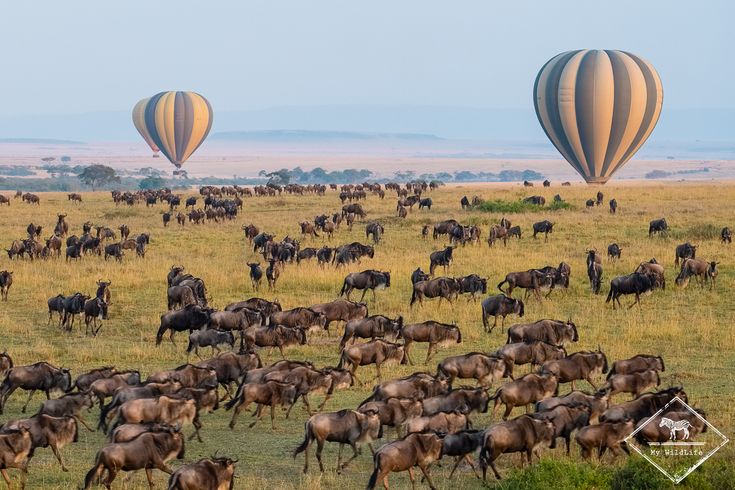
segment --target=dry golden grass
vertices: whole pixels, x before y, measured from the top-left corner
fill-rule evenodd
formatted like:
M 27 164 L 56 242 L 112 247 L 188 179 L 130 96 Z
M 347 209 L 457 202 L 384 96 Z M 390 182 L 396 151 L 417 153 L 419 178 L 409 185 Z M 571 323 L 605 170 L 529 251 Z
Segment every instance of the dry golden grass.
M 458 209 L 461 195 L 513 200 L 532 194 L 543 194 L 549 202 L 557 192 L 576 207 L 572 210 L 508 215 L 510 220 L 524 229 L 523 239 L 489 249 L 486 243 L 457 249 L 450 275 L 477 273 L 488 278 L 490 294 L 507 272 L 568 262 L 572 265 L 571 289 L 565 292 L 555 291 L 548 300 L 527 302 L 525 322 L 543 318 L 572 318 L 579 327 L 580 342 L 570 350 L 592 349 L 600 345 L 611 361 L 644 352 L 664 355 L 667 367 L 662 383 L 683 384 L 692 400 L 705 409 L 712 423 L 729 435 L 735 427 L 732 393 L 735 389 L 735 334 L 731 325 L 734 281 L 732 246 L 724 245 L 711 232 L 732 223 L 731 205 L 735 200 L 735 188 L 725 184 L 653 184 L 644 186 L 605 186 L 605 206 L 586 211 L 583 201 L 595 195 L 597 188 L 580 186 L 525 189 L 518 186 L 452 186 L 430 193 L 435 205 L 431 211 L 413 211 L 405 221 L 395 217 L 393 192 L 383 201 L 372 195 L 364 204 L 370 220 L 377 219 L 387 228 L 383 242 L 376 247 L 375 258 L 342 270 L 319 268 L 315 263 L 286 266 L 275 291 L 252 292 L 244 262 L 257 259 L 243 237 L 240 226 L 251 222 L 279 237 L 299 235 L 297 222 L 341 208 L 336 194 L 248 199 L 236 222 L 162 227 L 162 206 L 115 207 L 108 193 L 86 193 L 83 205 L 72 205 L 63 194 L 43 194 L 40 208 L 13 201 L 10 207 L 0 206 L 0 222 L 5 243 L 24 236 L 28 222 L 43 224 L 45 237 L 51 233 L 57 212 L 67 212 L 72 232 L 79 234 L 85 220 L 115 228 L 125 222 L 133 233 L 150 231 L 152 239 L 144 261 L 128 254 L 122 264 L 91 257 L 67 265 L 63 258 L 44 261 L 10 261 L 4 256 L 0 268 L 15 271 L 9 302 L 0 305 L 1 344 L 19 365 L 44 360 L 71 368 L 74 374 L 102 365 L 141 369 L 144 374 L 185 363 L 185 335 L 177 333 L 177 347 L 166 342 L 156 349 L 154 339 L 160 315 L 166 308 L 165 276 L 172 264 L 183 264 L 190 273 L 204 278 L 216 308 L 254 295 L 279 299 L 285 309 L 335 299 L 347 272 L 371 268 L 392 271 L 392 288 L 367 296 L 371 314 L 403 315 L 408 323 L 430 319 L 457 323 L 462 328 L 464 343 L 443 349 L 436 358 L 476 350 L 493 351 L 506 341 L 499 327 L 490 336 L 482 332 L 479 304 L 461 298 L 452 306 L 434 301 L 410 310 L 410 274 L 418 265 L 427 270 L 429 253 L 444 246 L 447 240 L 421 240 L 420 226 L 449 218 L 480 225 L 485 239 L 489 226 L 502 216 Z M 230 414 L 223 411 L 203 417 L 205 444 L 187 444 L 187 462 L 218 451 L 239 458 L 237 488 L 364 488 L 372 462 L 364 453 L 343 476 L 313 472 L 303 477 L 301 456 L 294 463 L 289 454 L 302 439 L 306 412 L 296 409 L 288 422 L 279 415 L 275 432 L 267 422 L 248 430 L 242 419 L 234 432 L 227 429 Z M 85 337 L 78 327 L 70 335 L 47 323 L 47 298 L 76 291 L 93 294 L 97 278 L 113 280 L 110 316 L 97 338 Z M 30 465 L 29 488 L 75 488 L 92 464 L 95 452 L 104 443 L 102 434 L 80 430 L 80 442 L 63 450 L 71 472 L 63 474 L 48 448 L 39 450 Z M 604 301 L 610 278 L 632 271 L 639 262 L 654 257 L 666 266 L 668 287 L 642 299 L 642 308 L 614 311 Z M 674 247 L 687 239 L 699 245 L 698 256 L 722 262 L 717 287 L 713 291 L 690 285 L 685 291 L 675 288 Z M 603 253 L 613 240 L 623 247 L 623 258 L 615 263 L 604 261 L 603 296 L 590 294 L 584 266 L 586 248 L 595 247 Z M 314 334 L 309 345 L 289 350 L 288 357 L 332 365 L 338 361 L 337 340 Z M 328 403 L 328 410 L 353 407 L 369 393 L 369 385 L 338 394 Z M 469 471 L 464 471 L 450 483 L 446 466 L 435 470 L 437 483 L 441 488 L 479 486 Z M 548 242 L 531 239 L 531 223 L 548 218 L 557 224 Z M 341 227 L 331 244 L 365 241 L 364 223 L 358 223 L 351 232 Z M 668 237 L 647 238 L 648 221 L 665 216 L 671 228 Z M 24 395 L 14 393 L 2 421 L 19 417 Z M 418 370 L 435 371 L 434 360 L 430 366 L 398 366 L 384 371 L 394 377 Z M 502 457 L 500 470 L 507 473 L 517 462 L 517 457 Z M 621 206 L 616 216 L 608 214 L 607 200 L 614 196 Z M 325 463 L 333 469 L 336 447 L 326 446 Z M 145 477 L 136 474 L 126 488 L 145 488 Z M 476 427 L 488 426 L 491 416 L 484 414 L 473 418 Z M 390 478 L 398 488 L 408 485 L 407 475 L 396 475 Z M 322 246 L 323 238 L 302 240 L 302 246 Z M 711 460 L 734 457 L 732 448 L 726 448 Z M 413 357 L 423 362 L 425 346 L 418 346 Z M 545 451 L 545 458 L 561 458 L 561 450 Z M 155 477 L 161 487 L 166 480 L 160 473 Z M 360 368 L 364 379 L 373 369 Z M 34 412 L 40 398 L 31 403 Z

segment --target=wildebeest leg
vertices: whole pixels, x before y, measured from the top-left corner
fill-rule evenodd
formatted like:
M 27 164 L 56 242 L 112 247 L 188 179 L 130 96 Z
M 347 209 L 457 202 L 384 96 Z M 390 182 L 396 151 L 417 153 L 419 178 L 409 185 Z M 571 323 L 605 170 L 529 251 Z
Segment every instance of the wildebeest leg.
M 406 359 L 407 359 L 410 365 L 413 365 L 413 362 L 410 355 L 410 348 L 411 342 L 405 342 L 405 339 L 404 341 L 404 347 Z
M 504 419 L 502 420 L 507 420 L 508 417 L 512 411 L 513 407 L 511 404 L 506 404 L 505 411 L 502 418 Z M 526 408 L 527 410 L 527 405 Z
M 189 440 L 193 439 L 195 435 L 196 436 L 199 443 L 203 442 L 200 434 L 200 430 L 202 427 L 201 421 L 199 419 L 198 412 L 193 421 L 193 425 L 195 430 L 189 438 Z
M 68 472 L 68 468 L 65 465 L 63 461 L 60 453 L 56 444 L 50 444 L 53 453 L 57 459 L 62 468 L 63 472 Z
M 283 350 L 283 346 L 281 345 L 278 346 L 281 355 L 283 360 L 284 358 L 285 360 L 285 355 Z M 272 352 L 272 349 L 271 350 Z
M 2 468 L 1 470 L 0 468 L 0 473 L 5 481 L 9 489 L 10 487 L 11 489 L 11 481 L 7 473 L 7 469 L 6 468 Z
M 435 345 L 434 343 L 430 343 L 429 346 L 426 359 L 425 364 L 428 364 L 431 358 L 432 352 L 432 351 L 435 347 Z
M 253 428 L 262 417 L 262 410 L 258 410 L 256 420 L 252 422 L 249 426 L 249 428 Z M 275 429 L 274 420 L 275 413 L 274 411 L 275 409 L 274 405 L 271 405 L 271 411 L 270 409 L 271 415 L 272 428 Z
M 419 467 L 424 475 L 424 476 L 428 482 L 431 490 L 436 490 L 436 488 L 434 485 L 432 480 L 431 480 L 429 467 L 428 467 L 424 465 L 419 465 Z
M 415 477 L 413 471 L 413 467 L 412 467 L 408 469 L 408 470 L 410 481 L 411 481 L 412 489 L 415 490 Z
M 571 383 L 571 390 L 574 391 L 575 389 L 575 381 L 577 380 L 572 380 Z
M 308 400 L 308 394 L 304 394 L 302 397 L 302 399 L 309 415 L 310 416 L 313 414 Z
M 171 328 L 170 336 L 170 340 L 174 347 L 176 346 L 174 339 L 174 335 L 175 331 L 172 329 Z
M 108 475 L 104 482 L 104 484 L 108 489 L 111 488 L 111 484 L 114 480 L 117 474 L 118 470 L 117 471 L 114 467 L 110 467 L 108 468 L 104 468 L 108 470 Z
M 24 413 L 26 412 L 27 405 L 29 404 L 36 390 L 31 390 L 28 398 L 26 402 L 22 408 L 21 412 Z M 51 399 L 50 398 L 48 391 L 46 392 L 47 398 L 47 399 Z
M 373 297 L 373 301 L 376 301 L 376 297 L 375 288 L 371 288 L 372 293 Z
M 360 301 L 361 303 L 364 299 L 364 297 L 367 291 L 367 289 L 363 289 Z M 348 302 L 349 300 L 349 292 L 348 290 L 347 296 Z
M 320 469 L 322 473 L 324 472 L 324 468 L 322 460 L 322 453 L 324 445 L 324 440 L 317 438 L 317 444 L 316 457 L 318 461 Z M 307 471 L 307 466 L 305 465 L 304 469 L 304 473 L 308 472 Z M 307 449 L 308 451 L 308 446 Z
M 341 468 L 338 464 L 338 473 L 347 468 L 347 467 L 352 461 L 358 457 L 359 453 L 356 443 L 354 441 L 349 443 L 353 451 L 353 453 L 352 457 L 341 465 Z M 340 453 L 341 455 L 342 444 L 340 444 Z
M 381 378 L 380 367 L 380 363 L 377 363 L 376 361 L 376 365 L 377 379 L 380 380 Z
M 589 377 L 585 378 L 588 382 L 593 388 L 596 392 L 597 390 L 597 388 L 595 384 L 591 379 L 591 376 L 587 376 Z
M 466 458 L 458 455 L 455 459 L 455 463 L 450 473 L 449 478 L 450 479 L 451 479 L 454 473 L 461 462 L 462 461 Z
M 635 293 L 635 297 L 636 297 L 635 301 L 627 308 L 630 309 L 637 304 L 638 304 L 640 308 L 640 297 L 639 293 Z
M 232 418 L 228 426 L 232 429 L 234 429 L 237 417 L 242 410 L 247 408 L 247 405 L 241 403 L 235 407 Z
M 94 432 L 94 429 L 90 428 L 87 424 L 86 422 L 81 415 L 75 415 L 74 418 L 84 426 L 88 431 L 93 432 Z

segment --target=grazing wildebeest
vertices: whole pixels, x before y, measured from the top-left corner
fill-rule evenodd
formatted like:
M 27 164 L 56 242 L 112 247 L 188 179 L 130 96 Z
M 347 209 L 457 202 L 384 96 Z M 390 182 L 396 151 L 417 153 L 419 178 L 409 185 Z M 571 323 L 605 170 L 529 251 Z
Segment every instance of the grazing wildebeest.
M 368 313 L 368 308 L 366 303 L 358 303 L 342 299 L 337 299 L 327 303 L 316 304 L 309 308 L 315 312 L 324 314 L 326 321 L 324 329 L 328 331 L 330 323 L 339 321 L 348 322 L 352 320 L 356 320 L 367 317 Z
M 628 374 L 616 374 L 608 376 L 606 384 L 601 388 L 610 396 L 620 393 L 631 393 L 636 397 L 648 389 L 660 386 L 660 377 L 657 371 L 652 369 L 645 371 Z
M 664 218 L 654 220 L 650 221 L 649 226 L 649 237 L 655 234 L 665 234 L 668 230 L 668 224 Z
M 624 441 L 633 431 L 635 427 L 635 422 L 629 419 L 624 421 L 614 422 L 602 422 L 595 425 L 591 425 L 581 428 L 577 433 L 574 440 L 580 445 L 582 458 L 588 460 L 592 455 L 593 450 L 597 448 L 597 453 L 600 460 L 608 448 L 614 455 L 618 455 L 621 448 L 628 456 L 630 452 Z
M 710 288 L 714 288 L 716 278 L 718 274 L 717 265 L 720 263 L 715 261 L 709 262 L 698 259 L 685 259 L 682 263 L 680 272 L 675 281 L 677 285 L 684 287 L 688 286 L 689 278 L 694 276 L 702 288 L 708 280 L 711 280 Z
M 628 307 L 631 308 L 636 304 L 640 304 L 640 295 L 652 291 L 654 286 L 654 275 L 647 273 L 642 273 L 634 272 L 634 273 L 622 276 L 618 276 L 611 281 L 610 290 L 605 303 L 609 303 L 612 299 L 614 310 L 616 302 L 621 307 L 620 296 L 630 294 L 635 294 L 636 300 Z
M 642 419 L 653 415 L 659 410 L 665 407 L 673 398 L 678 396 L 681 400 L 687 403 L 687 396 L 682 387 L 672 387 L 662 391 L 644 393 L 640 395 L 632 400 L 611 406 L 601 415 L 600 420 L 604 422 L 618 422 L 627 419 L 631 419 L 636 423 Z
M 303 443 L 295 449 L 293 453 L 294 458 L 301 452 L 305 453 L 304 473 L 308 473 L 308 448 L 315 440 L 317 444 L 316 456 L 319 463 L 320 471 L 324 473 L 324 467 L 321 456 L 325 442 L 335 442 L 340 443 L 337 464 L 337 473 L 341 473 L 358 455 L 358 445 L 369 444 L 382 436 L 381 420 L 377 411 L 372 411 L 359 412 L 348 409 L 330 413 L 322 413 L 311 416 L 305 425 L 305 434 Z M 341 455 L 344 444 L 349 444 L 353 451 L 353 456 L 343 464 Z
M 542 444 L 551 445 L 554 440 L 555 432 L 553 422 L 546 420 L 539 420 L 526 414 L 505 422 L 494 424 L 485 431 L 479 458 L 480 468 L 481 466 L 484 480 L 489 465 L 493 471 L 496 478 L 500 481 L 501 477 L 495 465 L 495 461 L 501 454 L 517 452 L 525 453 L 526 458 L 531 465 L 534 453 L 539 458 L 538 451 Z
M 731 243 L 732 241 L 732 234 L 731 230 L 727 227 L 723 227 L 721 231 L 721 241 L 724 243 Z
M 348 341 L 352 340 L 353 345 L 357 338 L 369 339 L 374 340 L 377 338 L 388 338 L 397 339 L 401 334 L 403 326 L 403 317 L 400 316 L 395 319 L 391 319 L 383 315 L 373 315 L 373 316 L 350 320 L 345 324 L 344 333 L 339 346 L 340 349 L 344 349 Z
M 456 378 L 465 379 L 476 379 L 479 385 L 486 388 L 490 387 L 492 382 L 508 376 L 508 367 L 504 359 L 495 356 L 491 356 L 477 352 L 472 352 L 466 354 L 448 357 L 441 361 L 437 368 L 437 375 L 441 375 L 447 377 L 451 386 Z
M 553 450 L 556 446 L 556 439 L 560 437 L 564 438 L 566 445 L 566 452 L 568 457 L 570 454 L 570 448 L 571 434 L 576 430 L 589 425 L 591 408 L 585 404 L 574 404 L 572 405 L 558 405 L 551 409 L 535 413 L 531 415 L 534 419 L 551 421 L 554 427 L 554 437 L 549 447 Z
M 174 337 L 174 333 L 179 332 L 197 330 L 208 324 L 211 310 L 207 309 L 195 304 L 191 304 L 181 309 L 163 314 L 160 318 L 161 322 L 156 337 L 156 345 L 159 346 L 166 331 L 170 330 L 170 340 L 175 346 Z
M 293 345 L 305 345 L 307 341 L 305 330 L 298 328 L 292 328 L 281 325 L 272 325 L 268 326 L 256 326 L 248 328 L 244 333 L 244 338 L 247 345 L 252 349 L 252 346 L 265 347 L 270 347 L 269 356 L 275 346 L 278 348 L 281 355 L 285 360 L 283 348 Z
M 13 281 L 13 272 L 4 270 L 0 272 L 0 296 L 4 302 L 8 300 L 8 294 L 9 290 L 12 285 Z
M 372 237 L 373 243 L 377 244 L 380 242 L 381 238 L 385 231 L 383 226 L 377 222 L 370 222 L 366 227 L 366 238 Z
M 494 395 L 489 398 L 495 401 L 493 408 L 493 419 L 498 406 L 502 403 L 505 405 L 505 411 L 502 418 L 506 421 L 514 407 L 525 406 L 527 410 L 529 405 L 547 398 L 558 394 L 558 376 L 552 372 L 545 372 L 541 374 L 533 373 L 527 374 L 508 383 L 497 389 Z
M 235 465 L 239 460 L 222 457 L 213 457 L 211 458 L 205 458 L 193 463 L 186 464 L 178 468 L 171 476 L 168 483 L 168 490 L 202 490 L 206 489 L 217 490 L 234 489 Z
M 11 245 L 11 249 L 5 249 L 7 253 L 10 260 L 13 260 L 14 257 L 18 256 L 22 258 L 25 252 L 25 248 L 21 240 L 14 240 Z
M 516 314 L 520 317 L 524 317 L 524 305 L 523 301 L 511 297 L 505 294 L 497 294 L 489 297 L 482 301 L 482 320 L 485 331 L 489 333 L 496 327 L 498 316 L 502 317 L 501 330 L 504 324 L 505 317 L 511 314 Z M 494 317 L 494 323 L 492 327 L 489 327 L 488 320 L 490 316 Z
M 360 301 L 362 302 L 367 291 L 372 289 L 374 301 L 375 299 L 375 289 L 382 289 L 390 287 L 390 272 L 383 272 L 375 270 L 366 270 L 361 272 L 348 274 L 345 278 L 340 292 L 340 296 L 346 295 L 348 300 L 353 289 L 363 290 Z
M 460 294 L 468 293 L 471 295 L 468 301 L 472 299 L 476 300 L 478 293 L 483 294 L 487 294 L 487 278 L 482 278 L 476 274 L 470 274 L 470 275 L 456 278 L 460 284 Z
M 675 265 L 678 266 L 681 260 L 692 259 L 696 258 L 696 252 L 697 246 L 693 245 L 688 242 L 677 246 L 675 250 Z
M 410 348 L 413 342 L 429 343 L 425 364 L 429 362 L 433 353 L 437 350 L 437 346 L 449 344 L 458 344 L 462 342 L 462 336 L 458 325 L 446 324 L 430 320 L 420 323 L 410 324 L 406 325 L 400 330 L 400 334 L 404 341 L 405 355 L 409 363 L 414 364 L 410 357 Z
M 588 199 L 585 203 L 586 208 L 593 208 L 595 205 L 595 200 L 591 199 Z
M 413 467 L 418 466 L 421 470 L 430 486 L 431 490 L 436 490 L 429 473 L 429 468 L 432 463 L 440 459 L 442 455 L 443 442 L 441 438 L 433 433 L 420 434 L 414 433 L 408 435 L 402 439 L 386 444 L 375 453 L 373 460 L 374 469 L 367 486 L 368 490 L 374 489 L 380 480 L 386 489 L 388 488 L 388 475 L 392 472 L 408 471 L 411 482 L 415 485 Z
M 541 300 L 540 291 L 541 287 L 548 287 L 551 291 L 555 284 L 555 276 L 559 273 L 555 268 L 552 274 L 535 269 L 530 269 L 526 271 L 508 273 L 504 279 L 496 287 L 507 296 L 511 296 L 514 288 L 520 288 L 533 291 L 537 299 Z M 502 286 L 507 283 L 508 289 L 503 291 Z
M 363 344 L 357 344 L 343 349 L 337 367 L 341 369 L 347 366 L 354 378 L 358 379 L 355 373 L 358 367 L 371 364 L 375 364 L 376 368 L 376 378 L 381 379 L 380 367 L 384 364 L 393 363 L 407 364 L 406 353 L 403 345 L 387 342 L 381 339 L 376 339 Z
M 356 215 L 364 219 L 366 214 L 362 207 L 360 203 L 352 203 L 354 204 L 349 204 L 342 207 L 342 217 L 346 217 L 352 214 Z
M 565 321 L 545 319 L 528 324 L 519 324 L 511 326 L 508 331 L 508 336 L 507 343 L 526 342 L 541 341 L 553 345 L 561 347 L 570 342 L 577 342 L 579 339 L 576 325 L 570 320 Z
M 101 320 L 104 320 L 108 318 L 108 304 L 100 298 L 96 297 L 84 302 L 83 308 L 85 324 L 85 336 L 91 331 L 92 335 L 96 336 L 102 326 Z M 98 320 L 100 321 L 98 327 Z
M 553 233 L 553 229 L 554 223 L 547 220 L 542 221 L 533 224 L 533 238 L 535 239 L 537 234 L 543 233 L 545 237 L 545 241 L 548 241 L 548 233 Z
M 414 284 L 419 283 L 417 282 L 423 281 L 430 280 L 430 276 L 427 274 L 419 267 L 414 271 L 412 272 L 411 279 L 411 283 Z
M 151 470 L 155 468 L 172 475 L 174 471 L 168 467 L 167 462 L 174 458 L 183 459 L 185 452 L 184 438 L 179 429 L 172 427 L 169 431 L 153 432 L 144 433 L 129 442 L 108 444 L 97 453 L 94 466 L 90 469 L 85 478 L 84 490 L 89 490 L 95 482 L 100 481 L 104 472 L 109 472 L 104 482 L 108 489 L 119 471 L 132 471 L 145 469 L 149 485 L 152 489 L 153 483 Z
M 247 263 L 247 265 L 250 269 L 249 275 L 253 286 L 253 289 L 257 291 L 260 285 L 260 281 L 262 280 L 263 274 L 262 268 L 260 267 L 260 263 Z
M 234 336 L 232 331 L 222 331 L 212 328 L 201 330 L 194 330 L 189 336 L 189 342 L 186 351 L 188 355 L 193 349 L 195 353 L 201 360 L 197 348 L 209 346 L 219 354 L 221 351 L 218 346 L 224 344 L 231 346 L 229 347 L 234 349 Z
M 607 250 L 608 258 L 609 260 L 614 261 L 621 258 L 621 254 L 622 248 L 617 243 L 613 243 L 608 246 Z
M 25 427 L 21 427 L 17 430 L 10 430 L 0 433 L 0 472 L 9 488 L 11 488 L 11 482 L 6 469 L 13 468 L 19 468 L 23 474 L 21 478 L 21 488 L 24 488 L 25 479 L 27 472 L 28 459 L 29 455 L 33 449 L 30 431 Z
M 501 359 L 505 362 L 507 369 L 506 375 L 513 380 L 513 369 L 514 365 L 520 365 L 529 364 L 532 366 L 539 366 L 550 360 L 563 359 L 567 355 L 566 350 L 562 347 L 555 346 L 541 341 L 533 341 L 531 342 L 517 342 L 506 344 L 496 351 L 493 355 Z
M 448 219 L 450 220 L 445 220 L 438 223 L 434 225 L 433 232 L 433 238 L 435 239 L 439 237 L 439 235 L 450 234 L 455 227 L 460 226 L 459 222 L 453 219 Z
M 413 290 L 410 305 L 412 307 L 417 299 L 422 306 L 424 298 L 433 298 L 440 297 L 440 304 L 442 299 L 446 299 L 451 303 L 453 299 L 459 295 L 461 288 L 460 281 L 455 278 L 445 277 L 439 277 L 439 278 L 421 281 L 413 284 Z
M 551 372 L 556 375 L 559 383 L 571 382 L 571 389 L 575 390 L 575 380 L 586 380 L 596 391 L 597 387 L 591 378 L 597 375 L 608 373 L 608 364 L 606 355 L 598 347 L 597 351 L 581 351 L 573 353 L 561 359 L 554 360 L 550 360 L 544 363 L 539 370 L 540 373 Z
M 536 196 L 530 196 L 523 199 L 523 202 L 536 205 L 541 206 L 545 205 L 546 199 L 542 196 L 534 195 Z
M 616 199 L 611 199 L 609 202 L 609 210 L 611 214 L 616 214 L 617 210 L 618 204 Z
M 110 257 L 114 257 L 118 262 L 122 262 L 124 254 L 123 249 L 121 243 L 115 243 L 104 246 L 104 259 L 106 260 Z
M 275 430 L 275 408 L 278 406 L 290 406 L 296 401 L 297 389 L 293 384 L 276 381 L 268 381 L 263 383 L 244 383 L 238 390 L 238 394 L 229 401 L 225 406 L 226 410 L 235 409 L 231 420 L 229 424 L 230 429 L 234 429 L 237 417 L 242 410 L 246 410 L 251 403 L 255 403 L 259 406 L 257 413 L 258 418 L 248 427 L 252 428 L 262 417 L 262 406 L 270 406 L 271 428 Z
M 38 362 L 34 364 L 23 366 L 17 366 L 10 369 L 0 387 L 0 414 L 2 414 L 5 404 L 12 393 L 19 388 L 30 392 L 28 399 L 21 410 L 24 414 L 26 409 L 36 390 L 41 390 L 46 394 L 46 398 L 50 400 L 50 392 L 53 390 L 58 390 L 62 392 L 67 392 L 71 387 L 71 375 L 69 369 L 65 368 L 58 368 L 46 362 Z
M 59 450 L 69 443 L 77 442 L 78 434 L 78 430 L 77 419 L 72 416 L 65 416 L 57 417 L 39 413 L 28 419 L 21 419 L 7 422 L 0 428 L 0 432 L 11 431 L 20 429 L 21 427 L 25 428 L 30 432 L 32 444 L 32 448 L 28 458 L 34 457 L 35 449 L 50 447 L 54 455 L 62 468 L 63 471 L 68 471 L 64 463 Z
M 89 390 L 93 382 L 99 379 L 106 379 L 119 373 L 116 368 L 112 366 L 105 366 L 93 369 L 79 375 L 75 380 L 71 389 L 76 389 L 80 392 Z
M 507 234 L 507 238 L 516 237 L 520 240 L 521 238 L 522 233 L 521 228 L 520 226 L 515 226 L 508 228 Z

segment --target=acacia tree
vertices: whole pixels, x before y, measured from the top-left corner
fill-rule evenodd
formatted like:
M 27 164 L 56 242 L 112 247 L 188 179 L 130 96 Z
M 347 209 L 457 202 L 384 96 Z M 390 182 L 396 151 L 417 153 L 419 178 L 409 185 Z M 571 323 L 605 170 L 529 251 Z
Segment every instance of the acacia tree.
M 99 164 L 94 164 L 85 168 L 78 176 L 82 183 L 88 186 L 91 186 L 94 192 L 98 186 L 104 186 L 111 183 L 120 182 L 120 178 L 111 167 Z

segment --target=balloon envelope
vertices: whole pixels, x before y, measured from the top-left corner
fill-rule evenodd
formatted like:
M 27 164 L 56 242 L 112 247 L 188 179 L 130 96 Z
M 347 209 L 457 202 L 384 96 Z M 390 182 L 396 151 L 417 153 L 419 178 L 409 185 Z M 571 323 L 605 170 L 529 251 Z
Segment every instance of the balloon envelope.
M 159 150 L 152 138 L 145 124 L 145 108 L 150 98 L 145 98 L 136 103 L 132 112 L 132 117 L 134 125 L 137 130 L 154 152 L 158 152 Z
M 155 144 L 166 157 L 179 169 L 182 165 L 201 144 L 207 136 L 211 128 L 213 117 L 213 113 L 209 102 L 202 96 L 193 92 L 160 92 L 149 99 L 146 105 L 144 114 L 145 126 Z
M 562 155 L 588 183 L 604 183 L 631 158 L 646 140 L 657 123 L 662 108 L 663 92 L 661 81 L 657 72 L 648 62 L 631 53 L 614 50 L 577 50 L 559 54 L 547 62 L 538 73 L 534 86 L 534 102 L 537 117 L 547 136 Z

